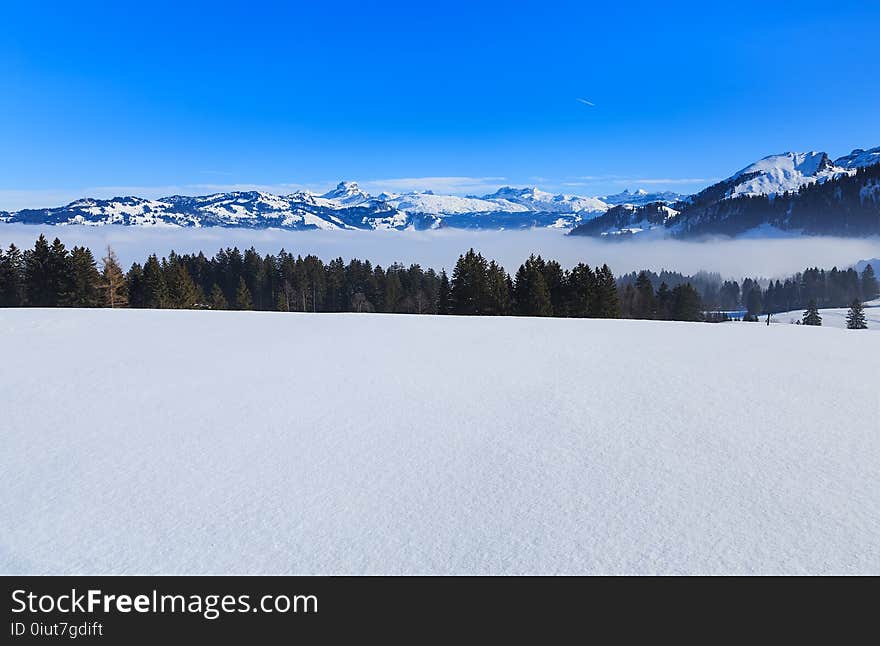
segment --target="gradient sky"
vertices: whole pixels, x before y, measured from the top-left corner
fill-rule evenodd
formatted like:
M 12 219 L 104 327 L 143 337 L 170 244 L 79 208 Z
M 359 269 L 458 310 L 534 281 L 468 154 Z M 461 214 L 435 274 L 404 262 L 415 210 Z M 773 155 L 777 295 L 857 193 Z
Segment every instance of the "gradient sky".
M 430 189 L 455 193 L 484 193 L 500 185 L 537 185 L 548 190 L 597 195 L 638 187 L 692 192 L 768 154 L 792 150 L 823 150 L 834 156 L 880 144 L 880 4 L 873 2 L 740 2 L 720 8 L 704 2 L 636 3 L 537 2 L 347 3 L 211 2 L 198 7 L 179 2 L 17 2 L 5 3 L 0 30 L 0 209 L 56 205 L 83 195 L 205 193 L 233 186 L 258 186 L 282 192 L 298 187 L 325 189 L 341 179 L 355 179 L 370 190 Z

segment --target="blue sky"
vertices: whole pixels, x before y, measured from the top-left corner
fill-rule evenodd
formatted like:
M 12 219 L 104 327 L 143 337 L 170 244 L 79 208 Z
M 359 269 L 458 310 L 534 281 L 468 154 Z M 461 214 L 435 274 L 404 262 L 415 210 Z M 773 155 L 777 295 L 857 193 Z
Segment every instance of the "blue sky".
M 82 195 L 202 193 L 233 186 L 325 189 L 340 179 L 355 179 L 371 190 L 431 189 L 457 193 L 484 193 L 500 185 L 536 185 L 549 190 L 596 195 L 637 187 L 692 192 L 765 155 L 790 150 L 824 150 L 833 156 L 880 144 L 880 57 L 875 46 L 880 23 L 879 3 L 751 2 L 712 8 L 709 3 L 463 2 L 421 3 L 269 3 L 251 2 L 6 3 L 0 27 L 0 209 L 55 205 Z

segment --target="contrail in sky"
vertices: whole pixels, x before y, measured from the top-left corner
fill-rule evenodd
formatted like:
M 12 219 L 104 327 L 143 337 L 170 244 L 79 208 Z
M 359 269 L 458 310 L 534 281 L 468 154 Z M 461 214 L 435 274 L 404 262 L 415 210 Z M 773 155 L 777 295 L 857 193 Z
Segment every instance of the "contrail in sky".
M 586 105 L 593 107 L 595 107 L 595 104 L 585 99 L 581 98 L 577 98 L 576 100 Z

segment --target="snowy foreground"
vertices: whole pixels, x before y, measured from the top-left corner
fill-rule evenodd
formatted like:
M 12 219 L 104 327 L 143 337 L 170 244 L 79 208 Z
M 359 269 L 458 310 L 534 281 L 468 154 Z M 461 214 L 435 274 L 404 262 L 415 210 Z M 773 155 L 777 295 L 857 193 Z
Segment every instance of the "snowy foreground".
M 0 310 L 0 573 L 880 573 L 880 395 L 877 388 L 880 334 L 785 325 L 707 324 L 539 319 L 101 310 Z

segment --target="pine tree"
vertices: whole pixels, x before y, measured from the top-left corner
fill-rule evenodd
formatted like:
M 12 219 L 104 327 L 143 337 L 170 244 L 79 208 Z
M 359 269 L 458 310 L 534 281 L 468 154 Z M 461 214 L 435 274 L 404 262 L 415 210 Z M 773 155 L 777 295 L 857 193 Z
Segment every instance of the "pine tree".
M 544 272 L 545 263 L 540 256 L 531 255 L 517 272 L 514 280 L 513 297 L 513 310 L 516 315 L 523 316 L 553 316 L 553 311 L 550 292 L 545 279 Z
M 71 298 L 71 292 L 73 288 L 73 274 L 71 262 L 71 257 L 64 244 L 56 236 L 50 248 L 48 264 L 49 279 L 53 296 L 52 306 L 66 306 Z
M 64 300 L 62 304 L 71 307 L 82 307 L 89 308 L 99 306 L 101 301 L 100 294 L 100 285 L 101 277 L 98 271 L 94 257 L 88 248 L 75 246 L 71 251 L 68 262 L 69 270 L 69 277 L 63 281 L 67 286 Z
M 816 299 L 811 299 L 807 309 L 803 314 L 802 323 L 803 325 L 818 326 L 822 326 L 822 318 L 819 314 L 817 306 Z
M 437 305 L 436 309 L 438 314 L 450 314 L 450 283 L 445 270 L 442 270 L 440 276 L 440 280 L 437 297 Z
M 467 253 L 459 257 L 452 275 L 450 294 L 450 310 L 452 314 L 467 315 L 478 315 L 486 312 L 489 297 L 488 282 L 488 264 L 485 258 L 471 248 Z
M 863 271 L 861 277 L 861 287 L 862 299 L 865 301 L 869 301 L 875 299 L 880 293 L 880 287 L 873 268 L 871 264 L 868 264 Z
M 591 315 L 598 318 L 620 318 L 621 313 L 618 292 L 613 274 L 606 263 L 596 271 L 597 290 L 596 291 L 597 297 L 594 301 L 594 309 Z
M 591 307 L 596 297 L 596 276 L 588 264 L 580 263 L 572 269 L 568 276 L 568 292 L 569 296 L 568 311 L 570 316 L 577 317 L 585 317 L 590 316 Z
M 632 317 L 638 319 L 652 319 L 656 317 L 657 306 L 652 284 L 647 272 L 643 271 L 639 273 L 634 286 L 635 291 L 632 308 Z
M 212 309 L 219 310 L 224 310 L 229 309 L 228 303 L 222 289 L 215 283 L 211 289 L 210 300 L 210 305 Z
M 171 269 L 168 284 L 168 305 L 173 308 L 182 309 L 190 309 L 196 306 L 201 300 L 199 291 L 195 284 L 192 280 L 186 268 L 179 260 Z
M 143 290 L 143 307 L 155 309 L 168 307 L 168 292 L 163 270 L 155 254 L 149 256 L 147 261 L 144 265 L 142 282 Z
M 139 263 L 133 263 L 126 275 L 126 285 L 125 290 L 128 296 L 129 306 L 136 308 L 141 308 L 146 307 L 143 269 Z
M 672 319 L 679 321 L 698 321 L 702 320 L 702 305 L 700 296 L 696 289 L 689 283 L 685 283 L 677 286 L 671 291 L 672 301 Z
M 101 274 L 102 278 L 101 283 L 101 288 L 103 292 L 103 298 L 104 306 L 112 308 L 125 307 L 128 303 L 127 285 L 126 280 L 115 253 L 112 248 L 108 245 L 106 254 L 102 261 L 103 266 Z
M 13 244 L 10 245 L 5 254 L 0 251 L 0 307 L 20 307 L 26 304 L 25 291 L 25 266 L 23 253 Z
M 27 304 L 33 307 L 51 307 L 57 305 L 57 295 L 54 288 L 51 272 L 50 251 L 50 246 L 45 236 L 41 234 L 36 241 L 33 249 L 27 251 L 24 255 L 25 279 L 27 299 Z
M 846 317 L 847 329 L 867 329 L 867 323 L 862 304 L 859 300 L 854 300 L 851 305 Z
M 670 291 L 666 282 L 664 280 L 658 289 L 656 298 L 657 304 L 657 318 L 661 320 L 672 320 L 674 305 L 674 300 L 672 292 Z
M 510 314 L 511 300 L 511 296 L 510 279 L 504 269 L 493 260 L 488 264 L 488 286 L 489 294 L 487 310 L 486 314 L 502 316 Z
M 235 305 L 235 309 L 240 310 L 253 310 L 253 304 L 250 291 L 245 282 L 243 277 L 241 277 L 236 291 Z

